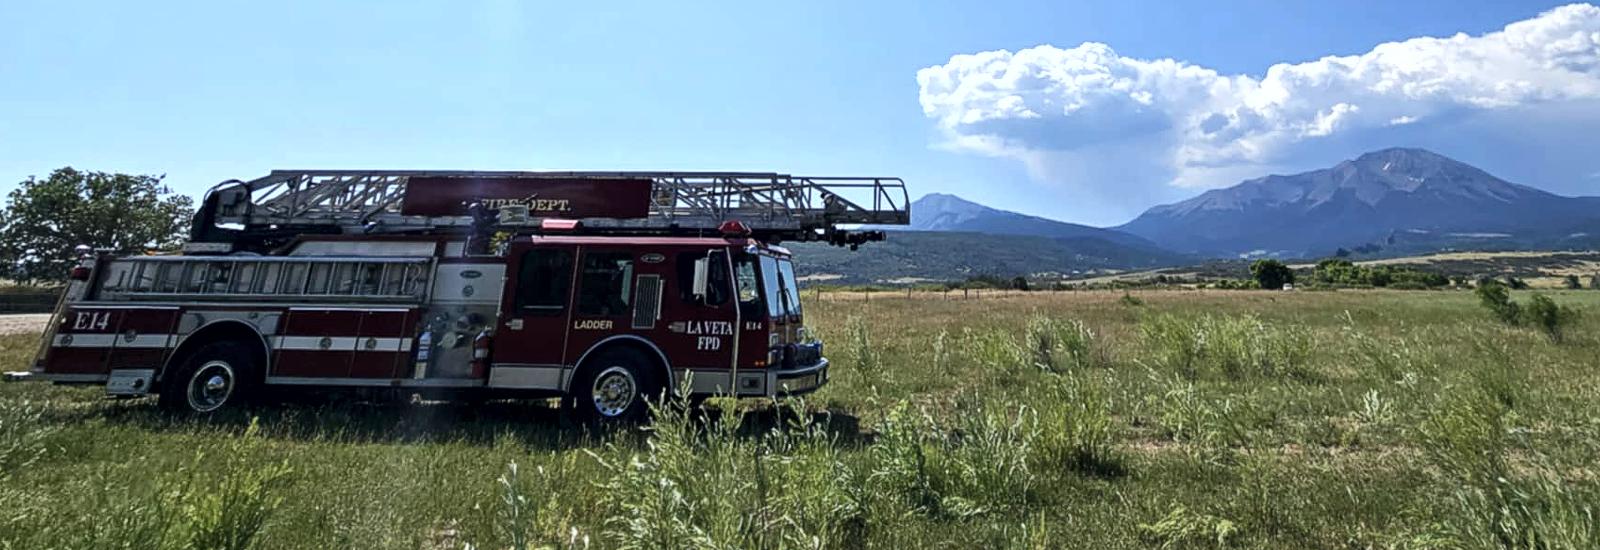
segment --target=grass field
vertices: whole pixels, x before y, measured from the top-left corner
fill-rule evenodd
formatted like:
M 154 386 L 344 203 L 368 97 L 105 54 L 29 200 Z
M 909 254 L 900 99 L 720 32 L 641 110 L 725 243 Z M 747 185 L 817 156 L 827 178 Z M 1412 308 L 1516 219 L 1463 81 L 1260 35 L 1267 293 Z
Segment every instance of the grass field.
M 825 338 L 837 371 L 829 387 L 788 408 L 750 401 L 729 412 L 661 413 L 653 428 L 590 433 L 543 404 L 492 403 L 487 405 L 325 403 L 272 406 L 207 422 L 164 416 L 148 401 L 103 401 L 94 389 L 25 384 L 0 385 L 0 548 L 701 548 L 1596 548 L 1600 537 L 1600 291 L 1550 294 L 1584 314 L 1557 342 L 1538 330 L 1500 325 L 1466 292 L 1339 291 L 1335 292 L 1154 291 L 1141 293 L 1066 292 L 976 300 L 873 299 L 812 302 L 807 318 Z M 22 369 L 36 341 L 27 335 L 0 337 L 0 370 Z

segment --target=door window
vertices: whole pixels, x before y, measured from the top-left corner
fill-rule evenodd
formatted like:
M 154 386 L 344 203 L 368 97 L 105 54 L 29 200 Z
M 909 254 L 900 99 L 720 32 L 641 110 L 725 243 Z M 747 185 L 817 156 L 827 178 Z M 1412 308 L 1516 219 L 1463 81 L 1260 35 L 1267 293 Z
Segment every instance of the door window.
M 523 255 L 518 274 L 516 297 L 516 310 L 522 314 L 535 315 L 558 315 L 565 309 L 571 280 L 573 257 L 573 251 L 566 249 L 531 249 Z
M 629 252 L 586 252 L 584 256 L 578 300 L 578 314 L 589 316 L 620 316 L 627 315 L 631 291 L 630 286 L 633 276 L 633 254 Z

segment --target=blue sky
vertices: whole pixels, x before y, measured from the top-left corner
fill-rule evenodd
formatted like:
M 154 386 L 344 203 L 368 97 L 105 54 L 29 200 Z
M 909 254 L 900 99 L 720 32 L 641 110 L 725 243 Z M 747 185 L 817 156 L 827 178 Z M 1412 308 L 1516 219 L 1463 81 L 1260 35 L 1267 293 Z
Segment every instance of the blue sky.
M 817 175 L 892 175 L 905 177 L 915 193 L 951 192 L 994 206 L 1090 224 L 1120 224 L 1143 208 L 1268 172 L 1321 167 L 1371 148 L 1425 145 L 1520 182 L 1570 194 L 1593 192 L 1600 168 L 1571 137 L 1600 118 L 1585 88 L 1558 98 L 1520 96 L 1508 106 L 1430 100 L 1419 112 L 1424 124 L 1351 125 L 1324 116 L 1340 98 L 1318 98 L 1302 118 L 1292 139 L 1276 127 L 1239 123 L 1238 142 L 1186 142 L 1175 130 L 1108 146 L 1157 110 L 1172 120 L 1208 115 L 1183 97 L 1164 103 L 1162 81 L 1141 76 L 1142 60 L 1172 59 L 1221 74 L 1262 79 L 1271 65 L 1370 52 L 1376 45 L 1424 36 L 1481 35 L 1541 14 L 1560 3 L 1458 0 L 1402 2 L 910 2 L 670 3 L 418 2 L 165 2 L 153 7 L 134 3 L 8 0 L 0 9 L 0 191 L 58 167 L 164 174 L 176 189 L 196 195 L 221 179 L 257 177 L 274 168 L 330 168 L 755 170 Z M 1051 54 L 1000 61 L 1028 71 L 1076 65 L 1084 42 L 1103 43 L 1134 77 L 1157 88 L 1155 100 L 1134 104 L 1140 116 L 1125 121 L 1127 97 L 1150 97 L 1137 89 L 1108 104 L 1092 89 L 1084 110 L 1035 118 L 1000 115 L 972 124 L 973 116 L 995 105 L 1062 106 L 1059 88 L 1006 81 L 999 96 L 955 95 L 919 80 L 919 70 L 934 69 L 973 90 L 992 86 L 951 56 L 997 50 Z M 1471 136 L 1508 134 L 1524 147 L 1558 145 L 1568 150 L 1541 160 Z M 1393 121 L 1410 119 L 1414 104 L 1377 108 L 1365 95 L 1358 104 Z M 1579 90 L 1584 83 L 1534 81 L 1542 89 Z M 1332 123 L 1333 133 L 1307 138 L 1306 124 Z M 1540 116 L 1562 122 L 1549 132 L 1527 122 Z M 1582 77 L 1600 69 L 1580 62 L 1565 69 Z

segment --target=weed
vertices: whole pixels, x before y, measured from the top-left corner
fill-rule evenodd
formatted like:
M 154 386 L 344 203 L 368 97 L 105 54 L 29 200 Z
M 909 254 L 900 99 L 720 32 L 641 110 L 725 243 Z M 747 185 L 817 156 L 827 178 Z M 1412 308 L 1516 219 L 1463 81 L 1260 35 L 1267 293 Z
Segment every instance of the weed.
M 44 408 L 28 400 L 0 400 L 0 482 L 4 482 L 18 471 L 32 465 L 45 454 L 45 441 L 57 429 L 43 423 L 42 414 Z
M 1241 529 L 1235 522 L 1218 516 L 1194 512 L 1181 505 L 1175 508 L 1160 520 L 1152 524 L 1140 524 L 1139 529 L 1159 544 L 1162 549 L 1189 548 L 1200 546 L 1226 547 Z
M 185 503 L 191 548 L 238 550 L 249 549 L 270 518 L 285 499 L 281 491 L 291 470 L 286 461 L 261 467 L 245 467 L 239 457 L 248 456 L 250 447 L 259 444 L 259 424 L 253 419 L 245 434 L 235 440 L 218 460 L 227 466 L 216 481 L 188 486 L 182 492 L 191 496 Z M 198 469 L 213 459 L 202 452 L 197 455 L 191 468 Z
M 1103 352 L 1093 331 L 1078 320 L 1060 320 L 1036 314 L 1030 318 L 1025 330 L 1025 346 L 1032 355 L 1032 364 L 1039 369 L 1049 372 L 1060 372 L 1064 370 L 1090 367 L 1106 363 Z
M 1312 355 L 1313 341 L 1310 332 L 1292 325 L 1270 324 L 1252 316 L 1227 317 L 1210 315 L 1187 319 L 1169 315 L 1160 315 L 1146 320 L 1141 326 L 1144 341 L 1150 350 L 1152 366 L 1158 369 L 1177 373 L 1191 380 L 1214 374 L 1232 380 L 1253 377 L 1314 379 L 1315 375 L 1307 366 Z
M 1037 446 L 1034 461 L 1047 469 L 1063 469 L 1087 475 L 1113 477 L 1125 474 L 1126 468 L 1123 459 L 1114 447 L 1116 424 L 1110 413 L 1110 405 L 1101 385 L 1088 377 L 1080 375 L 1056 377 L 1046 393 L 1046 397 L 1036 412 L 1039 417 L 1040 440 Z
M 1356 417 L 1362 424 L 1381 426 L 1391 423 L 1394 419 L 1395 414 L 1393 401 L 1382 398 L 1378 390 L 1372 389 L 1363 395 L 1361 408 L 1356 413 Z

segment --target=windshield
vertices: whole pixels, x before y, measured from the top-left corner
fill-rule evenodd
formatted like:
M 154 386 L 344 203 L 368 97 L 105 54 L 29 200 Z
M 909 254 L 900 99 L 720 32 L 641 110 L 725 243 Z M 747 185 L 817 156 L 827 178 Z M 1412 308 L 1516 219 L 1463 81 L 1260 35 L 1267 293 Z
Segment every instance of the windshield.
M 797 283 L 794 272 L 792 260 L 787 259 L 783 259 L 778 262 L 781 275 L 781 280 L 786 298 L 786 304 L 789 314 L 795 316 L 801 316 L 801 305 Z
M 761 278 L 764 302 L 766 303 L 769 317 L 778 318 L 784 315 L 784 298 L 780 287 L 777 260 L 769 256 L 760 256 Z

